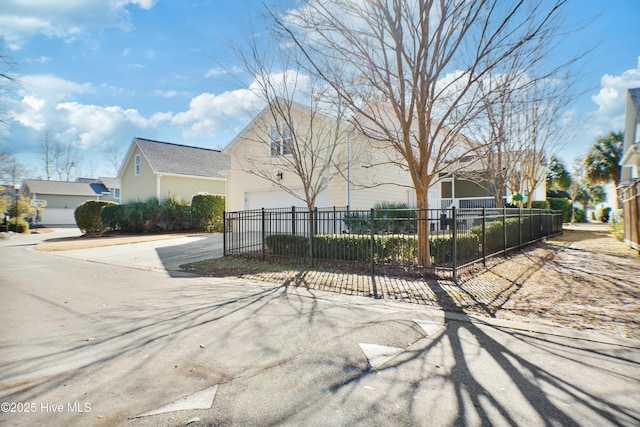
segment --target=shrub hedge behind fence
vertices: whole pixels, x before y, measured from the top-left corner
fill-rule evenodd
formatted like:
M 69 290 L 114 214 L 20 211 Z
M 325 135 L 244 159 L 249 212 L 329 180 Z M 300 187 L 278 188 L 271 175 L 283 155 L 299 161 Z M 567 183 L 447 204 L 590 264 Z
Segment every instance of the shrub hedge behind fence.
M 319 210 L 312 212 L 293 208 L 287 209 L 235 212 L 225 213 L 224 254 L 265 258 L 270 257 L 281 257 L 307 259 L 311 261 L 338 261 L 370 263 L 373 274 L 376 266 L 389 265 L 417 267 L 418 249 L 418 221 L 425 221 L 429 231 L 429 244 L 433 268 L 449 270 L 455 278 L 457 270 L 487 257 L 529 244 L 547 236 L 562 233 L 562 211 L 527 209 L 459 209 L 426 211 L 421 214 L 416 210 L 377 211 Z

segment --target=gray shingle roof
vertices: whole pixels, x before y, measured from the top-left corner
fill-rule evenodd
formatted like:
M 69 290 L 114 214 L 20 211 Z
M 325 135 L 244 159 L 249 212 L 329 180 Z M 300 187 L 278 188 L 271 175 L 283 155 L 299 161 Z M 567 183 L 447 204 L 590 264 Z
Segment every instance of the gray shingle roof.
M 82 182 L 51 181 L 26 179 L 23 183 L 23 188 L 28 187 L 30 192 L 38 195 L 42 194 L 55 195 L 86 196 L 95 197 L 97 193 L 92 189 L 88 182 Z
M 99 177 L 98 180 L 100 182 L 106 187 L 110 189 L 114 189 L 115 188 L 119 189 L 120 187 L 120 183 L 117 178 L 107 177 Z
M 139 138 L 135 138 L 136 142 L 155 173 L 160 173 L 206 177 L 215 178 L 224 178 L 221 172 L 230 168 L 230 157 L 218 150 L 207 149 Z

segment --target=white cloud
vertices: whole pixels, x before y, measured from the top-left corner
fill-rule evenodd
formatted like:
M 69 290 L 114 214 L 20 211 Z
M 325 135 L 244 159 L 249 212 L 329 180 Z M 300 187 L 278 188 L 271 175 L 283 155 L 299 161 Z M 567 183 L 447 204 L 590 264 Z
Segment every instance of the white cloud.
M 191 99 L 188 111 L 176 113 L 171 120 L 172 124 L 184 127 L 182 133 L 185 138 L 214 137 L 226 131 L 245 125 L 265 104 L 257 81 L 254 80 L 247 88 L 230 91 L 219 94 L 203 93 Z M 266 77 L 276 93 L 303 93 L 311 85 L 309 77 L 291 70 L 275 73 Z
M 91 83 L 86 83 L 80 84 L 54 76 L 48 75 L 28 75 L 21 78 L 22 86 L 21 95 L 26 96 L 34 94 L 39 97 L 49 101 L 57 101 L 70 98 L 75 95 L 91 92 L 93 89 Z
M 221 75 L 234 74 L 238 74 L 242 72 L 243 71 L 240 67 L 236 66 L 235 66 L 230 69 L 225 68 L 221 67 L 216 67 L 208 70 L 205 74 L 205 78 L 208 78 L 217 77 Z
M 37 34 L 43 34 L 49 37 L 70 40 L 85 32 L 96 29 L 115 28 L 127 30 L 131 28 L 130 17 L 127 7 L 132 4 L 147 10 L 153 7 L 157 0 L 9 0 L 4 0 L 0 14 L 0 38 L 4 38 L 13 49 L 19 48 L 22 42 L 26 39 Z
M 227 120 L 234 121 L 247 121 L 252 113 L 256 111 L 262 102 L 256 92 L 250 89 L 241 89 L 223 93 L 219 95 L 204 93 L 197 96 L 191 100 L 188 111 L 177 113 L 172 119 L 172 124 L 184 126 L 183 137 L 197 137 L 212 136 L 228 126 Z
M 597 94 L 591 97 L 592 101 L 598 106 L 598 110 L 589 114 L 589 121 L 593 136 L 598 136 L 607 132 L 621 130 L 624 126 L 624 114 L 626 102 L 626 95 L 627 89 L 631 88 L 640 87 L 640 56 L 636 69 L 630 69 L 617 76 L 606 74 L 601 78 L 601 88 Z
M 119 106 L 109 106 L 105 107 L 94 105 L 81 104 L 77 102 L 65 102 L 57 105 L 56 110 L 61 113 L 60 117 L 66 128 L 73 131 L 66 136 L 72 139 L 73 144 L 82 148 L 92 148 L 108 146 L 122 130 L 128 128 L 147 129 L 168 118 L 164 115 L 154 115 L 152 119 L 147 118 L 140 114 L 138 110 L 132 109 L 124 109 Z
M 153 92 L 155 93 L 153 94 L 166 98 L 185 97 L 189 96 L 189 92 L 173 90 L 157 90 Z

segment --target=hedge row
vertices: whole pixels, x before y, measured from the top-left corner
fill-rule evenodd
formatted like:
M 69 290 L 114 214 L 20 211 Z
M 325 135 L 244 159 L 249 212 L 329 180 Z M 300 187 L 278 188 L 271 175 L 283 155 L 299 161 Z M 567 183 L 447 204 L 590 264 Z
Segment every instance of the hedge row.
M 329 234 L 313 236 L 313 258 L 318 259 L 368 262 L 371 258 L 371 237 L 366 235 Z M 416 237 L 404 235 L 376 235 L 374 243 L 374 259 L 379 262 L 413 262 L 417 258 L 418 244 Z M 299 257 L 303 254 L 308 253 L 308 238 L 303 236 L 283 234 L 274 234 L 266 237 L 265 243 L 271 254 L 279 256 Z M 451 238 L 430 238 L 430 249 L 433 262 L 438 265 L 444 265 L 452 262 L 452 245 Z M 457 257 L 459 262 L 469 261 L 479 256 L 480 252 L 479 239 L 475 236 L 459 236 L 457 240 Z
M 75 214 L 77 226 L 86 234 L 99 234 L 104 230 L 121 231 L 133 233 L 172 231 L 195 229 L 210 232 L 222 231 L 223 215 L 225 205 L 224 196 L 202 195 L 197 195 L 192 198 L 191 204 L 172 198 L 160 201 L 154 197 L 145 201 L 135 201 L 120 205 L 113 202 L 91 200 L 83 203 L 76 208 Z

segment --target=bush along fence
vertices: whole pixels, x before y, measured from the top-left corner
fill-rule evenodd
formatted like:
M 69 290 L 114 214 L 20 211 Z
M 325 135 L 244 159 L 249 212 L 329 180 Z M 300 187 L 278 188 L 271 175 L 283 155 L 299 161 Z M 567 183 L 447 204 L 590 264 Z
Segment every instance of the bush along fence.
M 455 278 L 459 272 L 477 262 L 485 262 L 490 257 L 523 247 L 547 237 L 562 233 L 563 211 L 534 209 L 489 209 L 433 209 L 419 211 L 415 209 L 390 209 L 352 210 L 335 208 L 309 210 L 293 207 L 282 209 L 266 209 L 224 213 L 224 255 L 305 262 L 311 265 L 323 263 L 331 267 L 385 274 L 400 275 L 444 274 Z M 431 265 L 427 267 L 418 263 L 418 230 L 424 230 L 424 237 L 429 239 Z

